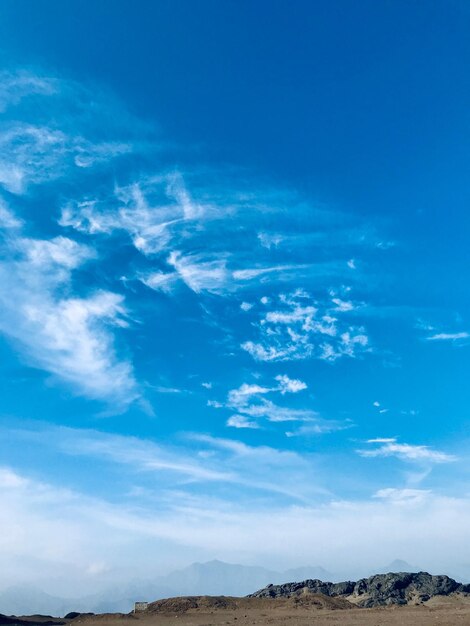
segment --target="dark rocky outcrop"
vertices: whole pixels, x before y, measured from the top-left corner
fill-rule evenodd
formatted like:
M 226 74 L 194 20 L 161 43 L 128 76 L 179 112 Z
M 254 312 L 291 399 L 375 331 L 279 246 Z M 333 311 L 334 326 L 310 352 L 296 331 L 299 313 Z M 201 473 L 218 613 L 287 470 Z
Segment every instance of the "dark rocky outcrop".
M 356 582 L 348 581 L 338 583 L 324 582 L 317 579 L 294 583 L 288 583 L 281 585 L 269 585 L 248 597 L 255 597 L 276 598 L 296 595 L 303 590 L 307 590 L 312 593 L 318 593 L 333 597 L 342 597 L 364 608 L 393 605 L 420 604 L 435 596 L 447 596 L 454 593 L 470 594 L 470 585 L 462 585 L 446 575 L 436 576 L 425 572 L 413 573 L 400 572 L 374 575 L 368 578 L 361 579 Z

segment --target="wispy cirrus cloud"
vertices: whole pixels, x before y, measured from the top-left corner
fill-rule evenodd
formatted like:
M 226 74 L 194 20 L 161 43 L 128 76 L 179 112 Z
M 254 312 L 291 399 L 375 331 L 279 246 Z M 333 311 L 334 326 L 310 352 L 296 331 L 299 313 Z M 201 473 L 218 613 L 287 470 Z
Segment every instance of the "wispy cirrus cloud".
M 92 92 L 83 85 L 72 81 L 24 70 L 0 72 L 0 112 L 2 116 L 0 127 L 0 187 L 15 195 L 30 194 L 35 186 L 64 181 L 70 186 L 80 178 L 84 170 L 108 163 L 117 157 L 130 154 L 134 149 L 135 128 L 142 127 L 136 119 L 131 120 L 122 105 L 117 106 L 110 94 L 103 95 L 95 88 Z M 139 145 L 142 151 L 143 142 Z
M 269 446 L 252 446 L 238 440 L 196 433 L 189 435 L 190 439 L 220 453 L 211 458 L 215 461 L 237 473 L 239 483 L 251 489 L 275 493 L 296 500 L 305 502 L 320 495 L 325 495 L 329 493 L 329 489 L 320 481 L 307 486 L 297 484 L 303 475 L 312 471 L 315 466 L 314 460 L 308 455 L 303 455 L 293 451 L 274 448 Z
M 98 431 L 64 428 L 55 430 L 56 436 L 62 450 L 68 454 L 100 458 L 115 463 L 128 466 L 138 472 L 144 472 L 168 474 L 179 477 L 182 482 L 209 481 L 232 482 L 236 481 L 236 474 L 213 465 L 210 459 L 205 462 L 203 458 L 198 459 L 196 454 L 192 459 L 187 450 L 176 447 L 161 446 L 151 441 L 128 436 L 112 435 Z
M 195 487 L 219 483 L 234 493 L 241 487 L 267 494 L 278 494 L 291 500 L 305 501 L 319 494 L 327 494 L 327 489 L 319 482 L 308 485 L 296 484 L 303 472 L 310 472 L 314 464 L 312 459 L 292 451 L 281 450 L 267 446 L 250 446 L 236 439 L 219 438 L 199 433 L 187 433 L 174 445 L 161 445 L 149 439 L 112 434 L 101 431 L 63 427 L 51 427 L 45 425 L 43 429 L 32 431 L 18 429 L 13 434 L 21 440 L 31 440 L 40 446 L 52 449 L 66 455 L 95 459 L 99 462 L 125 468 L 126 473 L 132 473 L 135 480 L 150 478 L 155 486 L 162 488 Z M 268 472 L 276 474 L 276 481 L 265 480 Z
M 169 285 L 175 285 L 175 281 L 179 279 L 190 289 L 197 294 L 204 292 L 221 295 L 225 295 L 246 287 L 261 277 L 276 275 L 274 280 L 278 282 L 280 274 L 303 268 L 308 266 L 283 265 L 278 266 L 251 268 L 240 270 L 229 269 L 228 264 L 231 256 L 227 253 L 212 258 L 206 254 L 183 255 L 180 251 L 172 251 L 167 260 L 168 264 L 174 268 L 175 272 L 164 274 L 160 272 L 154 273 L 144 278 L 143 282 L 154 289 L 168 290 Z
M 128 184 L 115 185 L 113 189 L 79 200 L 73 199 L 63 205 L 60 226 L 74 229 L 89 235 L 115 236 L 125 234 L 142 255 L 153 262 L 154 268 L 145 263 L 145 270 L 139 270 L 131 276 L 155 291 L 179 296 L 184 285 L 199 296 L 211 295 L 228 296 L 239 290 L 254 291 L 261 285 L 272 287 L 297 281 L 322 282 L 327 278 L 335 280 L 349 272 L 345 259 L 338 260 L 336 248 L 314 263 L 306 259 L 306 251 L 294 238 L 288 250 L 282 251 L 274 260 L 272 247 L 265 245 L 267 237 L 259 235 L 258 227 L 268 219 L 275 221 L 286 219 L 281 204 L 285 199 L 280 191 L 275 194 L 251 189 L 247 192 L 234 192 L 229 182 L 224 189 L 217 173 L 205 172 L 203 179 L 190 169 L 185 170 L 150 174 L 141 174 Z M 290 196 L 290 202 L 299 204 L 299 199 Z M 207 182 L 213 175 L 213 184 Z
M 131 151 L 131 145 L 115 142 L 95 143 L 81 136 L 71 136 L 61 130 L 24 123 L 16 122 L 0 129 L 0 184 L 9 192 L 20 195 L 26 192 L 29 186 L 41 184 L 57 179 L 77 168 L 88 168 Z
M 28 315 L 15 337 L 28 351 L 28 359 L 92 396 L 104 396 L 105 381 L 114 377 L 128 399 L 138 392 L 131 364 L 115 354 L 112 329 L 126 324 L 123 295 L 96 286 L 87 297 L 73 295 L 72 273 L 92 257 L 83 258 L 74 266 L 67 265 L 65 243 L 76 237 L 100 246 L 100 251 L 112 253 L 111 237 L 126 238 L 137 251 L 132 266 L 125 264 L 125 254 L 119 258 L 119 276 L 138 280 L 153 290 L 184 298 L 184 289 L 189 289 L 201 301 L 208 295 L 229 298 L 239 290 L 258 300 L 261 286 L 269 289 L 272 307 L 260 315 L 255 326 L 260 336 L 242 342 L 241 348 L 259 361 L 279 361 L 313 357 L 332 362 L 343 356 L 355 357 L 370 350 L 367 333 L 361 326 L 345 321 L 360 307 L 343 287 L 331 288 L 338 278 L 351 273 L 347 261 L 360 244 L 358 225 L 333 213 L 307 206 L 302 198 L 282 190 L 257 188 L 256 183 L 229 183 L 212 169 L 197 173 L 194 168 L 178 171 L 149 166 L 143 137 L 129 132 L 125 114 L 116 116 L 123 122 L 114 123 L 110 114 L 98 96 L 93 98 L 93 110 L 98 122 L 87 111 L 85 91 L 72 83 L 20 74 L 10 82 L 12 105 L 31 95 L 48 97 L 52 114 L 42 111 L 40 118 L 23 121 L 9 119 L 0 131 L 0 184 L 12 194 L 23 195 L 36 185 L 48 187 L 59 178 L 69 184 L 53 195 L 61 205 L 61 214 L 57 222 L 68 236 L 61 239 L 49 236 L 29 237 L 29 255 L 22 260 L 34 265 L 45 286 L 41 293 L 47 294 L 40 306 L 28 306 Z M 269 421 L 299 420 L 308 418 L 302 409 L 282 407 L 261 395 L 257 398 L 259 416 Z M 328 280 L 329 300 L 319 303 L 299 290 L 278 295 L 279 285 L 322 283 Z M 116 157 L 130 154 L 135 155 L 134 168 L 108 167 Z M 234 408 L 233 425 L 253 425 L 253 416 Z M 306 239 L 321 242 L 321 254 L 312 262 L 306 251 Z M 6 226 L 17 228 L 21 221 L 5 210 L 0 216 Z M 55 366 L 46 346 L 54 346 L 66 365 Z M 80 337 L 83 349 L 75 365 L 70 355 L 80 347 L 66 336 Z M 341 224 L 333 245 L 327 245 L 331 223 Z M 83 196 L 76 198 L 77 179 L 88 181 Z M 81 176 L 101 164 L 106 176 Z M 253 305 L 243 309 L 254 316 L 260 308 Z M 37 269 L 48 254 L 50 258 L 46 269 Z M 286 382 L 280 395 L 293 392 Z M 80 250 L 92 251 L 93 247 L 79 244 Z M 62 327 L 61 338 L 50 329 Z M 84 383 L 86 372 L 91 373 L 90 382 Z M 4 332 L 13 336 L 9 326 L 4 325 Z M 73 99 L 76 115 L 69 113 Z
M 394 443 L 397 441 L 396 437 L 379 437 L 367 440 L 367 443 L 371 444 L 372 443 Z
M 430 323 L 423 319 L 418 319 L 415 325 L 416 328 L 422 332 L 427 333 L 423 340 L 434 343 L 449 343 L 457 347 L 463 346 L 467 344 L 470 337 L 470 332 L 463 330 L 456 330 L 450 331 L 442 329 L 443 324 Z
M 20 70 L 15 72 L 4 71 L 0 72 L 0 112 L 5 111 L 9 106 L 13 106 L 19 104 L 23 98 L 27 98 L 33 96 L 50 96 L 56 94 L 58 90 L 58 81 L 54 78 L 50 77 L 40 76 L 25 70 Z
M 119 360 L 114 347 L 112 327 L 126 327 L 126 314 L 122 296 L 108 291 L 96 290 L 86 297 L 78 297 L 70 294 L 73 271 L 96 257 L 93 248 L 61 236 L 50 239 L 38 239 L 22 236 L 21 229 L 5 240 L 3 248 L 3 258 L 0 262 L 0 330 L 14 342 L 27 362 L 52 374 L 55 378 L 68 384 L 79 394 L 125 406 L 139 396 L 131 364 L 126 360 Z M 12 212 L 9 219 L 16 219 Z
M 188 221 L 202 217 L 205 208 L 192 201 L 181 176 L 175 171 L 168 174 L 146 178 L 128 185 L 118 186 L 109 194 L 103 198 L 97 198 L 68 202 L 62 209 L 61 217 L 59 222 L 61 226 L 68 227 L 90 235 L 102 234 L 111 235 L 119 231 L 127 233 L 136 249 L 146 256 L 151 256 L 167 250 L 170 242 L 179 241 L 178 230 L 184 228 Z
M 406 503 L 411 501 L 416 502 L 423 502 L 431 496 L 431 490 L 407 488 L 385 488 L 377 491 L 372 497 L 392 501 L 396 503 Z
M 23 221 L 17 216 L 14 213 L 9 207 L 7 203 L 4 199 L 0 197 L 0 230 L 20 229 L 23 225 Z
M 178 251 L 172 251 L 167 261 L 175 270 L 177 277 L 190 289 L 197 294 L 204 292 L 219 294 L 226 292 L 230 287 L 230 282 L 231 276 L 227 266 L 227 260 L 222 256 L 211 259 L 204 255 L 183 255 Z
M 9 338 L 24 361 L 53 375 L 54 379 L 63 382 L 80 395 L 109 402 L 119 411 L 138 397 L 139 393 L 132 366 L 126 358 L 120 359 L 115 348 L 115 329 L 127 327 L 124 296 L 97 285 L 92 286 L 85 295 L 75 293 L 75 275 L 98 257 L 93 247 L 58 234 L 29 234 L 40 229 L 35 214 L 19 217 L 13 206 L 19 196 L 28 195 L 27 201 L 34 207 L 36 187 L 47 187 L 50 199 L 60 194 L 53 185 L 60 179 L 72 187 L 82 171 L 90 170 L 132 150 L 132 143 L 106 138 L 106 131 L 100 133 L 93 128 L 94 120 L 89 114 L 90 94 L 80 86 L 57 79 L 21 71 L 14 73 L 3 73 L 0 90 L 0 105 L 3 109 L 5 119 L 0 127 L 0 185 L 7 193 L 9 205 L 4 198 L 0 198 L 0 226 L 3 234 L 1 246 L 0 280 L 0 331 Z M 94 118 L 100 118 L 104 106 L 94 94 Z M 47 106 L 35 107 L 32 98 L 47 98 Z
M 442 332 L 431 335 L 425 338 L 428 341 L 440 341 L 457 342 L 465 340 L 470 339 L 470 333 L 466 331 L 460 331 L 462 332 L 448 333 Z

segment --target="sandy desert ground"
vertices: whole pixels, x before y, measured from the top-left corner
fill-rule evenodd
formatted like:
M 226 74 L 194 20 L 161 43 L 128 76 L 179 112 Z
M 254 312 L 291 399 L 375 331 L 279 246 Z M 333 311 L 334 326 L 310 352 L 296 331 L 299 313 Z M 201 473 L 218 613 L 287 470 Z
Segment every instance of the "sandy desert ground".
M 74 625 L 91 626 L 232 626 L 264 625 L 277 626 L 330 626 L 334 625 L 355 626 L 385 626 L 392 625 L 429 626 L 436 625 L 449 626 L 470 625 L 470 598 L 434 598 L 425 605 L 420 606 L 394 607 L 368 609 L 352 608 L 333 608 L 327 605 L 297 606 L 287 603 L 278 603 L 268 600 L 255 606 L 243 606 L 215 608 L 202 608 L 179 611 L 177 606 L 167 607 L 167 611 L 148 614 L 132 615 L 109 615 L 93 616 L 74 619 Z

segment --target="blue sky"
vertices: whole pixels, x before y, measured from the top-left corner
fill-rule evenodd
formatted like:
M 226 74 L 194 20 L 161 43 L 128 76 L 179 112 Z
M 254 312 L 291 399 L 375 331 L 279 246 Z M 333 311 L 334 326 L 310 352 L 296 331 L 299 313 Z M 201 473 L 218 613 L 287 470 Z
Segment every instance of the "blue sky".
M 467 280 L 469 223 L 470 53 L 468 5 L 460 2 L 284 2 L 179 1 L 94 3 L 4 0 L 0 20 L 0 113 L 0 342 L 2 535 L 0 552 L 9 569 L 1 583 L 34 581 L 38 565 L 46 581 L 66 571 L 70 594 L 131 575 L 150 576 L 196 560 L 219 559 L 282 568 L 318 563 L 333 571 L 340 566 L 372 569 L 396 558 L 455 574 L 470 572 L 470 557 L 465 541 L 470 515 L 468 487 L 468 370 L 470 328 Z

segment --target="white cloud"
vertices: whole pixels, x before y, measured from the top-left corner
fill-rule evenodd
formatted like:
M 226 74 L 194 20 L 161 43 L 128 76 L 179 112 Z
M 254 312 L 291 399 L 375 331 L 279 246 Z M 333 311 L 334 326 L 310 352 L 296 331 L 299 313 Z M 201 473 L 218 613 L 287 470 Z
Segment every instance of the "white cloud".
M 28 343 L 31 358 L 41 367 L 74 386 L 84 394 L 94 398 L 127 402 L 138 397 L 131 364 L 117 361 L 112 344 L 112 336 L 105 327 L 106 323 L 122 326 L 126 324 L 122 316 L 124 312 L 122 296 L 108 292 L 98 292 L 88 298 L 72 298 L 49 302 L 44 300 L 23 304 L 23 332 L 19 339 Z
M 0 197 L 0 229 L 19 229 L 22 227 L 23 223 L 9 208 L 4 200 Z
M 184 481 L 211 481 L 232 482 L 236 481 L 236 476 L 233 472 L 205 465 L 191 458 L 187 451 L 163 447 L 156 444 L 149 440 L 117 435 L 111 435 L 97 431 L 62 428 L 55 431 L 60 446 L 65 452 L 82 456 L 96 457 L 131 467 L 136 471 L 163 473 L 183 476 Z
M 241 344 L 241 348 L 250 354 L 256 361 L 272 361 L 287 360 L 293 351 L 288 349 L 284 350 L 276 348 L 273 346 L 266 346 L 250 341 L 246 341 Z
M 266 266 L 268 267 L 251 268 L 233 271 L 232 275 L 235 280 L 252 280 L 264 275 L 272 273 L 280 273 L 293 270 L 298 271 L 298 270 L 308 268 L 309 266 L 305 264 L 298 265 L 292 264 L 286 264 L 288 265 Z
M 389 410 L 388 408 L 381 408 L 381 404 L 378 402 L 374 402 L 373 405 L 375 407 L 378 409 L 379 414 L 384 414 L 390 411 Z
M 260 337 L 258 341 L 249 340 L 242 342 L 241 348 L 249 353 L 257 361 L 282 361 L 315 358 L 332 362 L 344 356 L 353 358 L 370 350 L 368 337 L 363 328 L 346 324 L 339 319 L 338 315 L 351 311 L 354 307 L 353 303 L 336 299 L 332 300 L 335 306 L 331 308 L 326 304 L 322 306 L 317 303 L 309 304 L 310 297 L 300 289 L 290 294 L 280 294 L 278 307 L 260 315 L 260 320 L 257 325 Z
M 59 176 L 64 166 L 63 161 L 63 153 L 66 137 L 63 132 L 24 124 L 19 124 L 0 132 L 0 148 L 2 155 L 0 159 L 0 184 L 7 190 L 13 193 L 20 194 L 24 192 L 29 183 L 40 183 Z
M 49 77 L 42 77 L 23 70 L 15 72 L 8 72 L 6 71 L 0 72 L 0 112 L 5 111 L 9 106 L 13 106 L 17 104 L 23 99 L 27 97 L 36 95 L 49 96 L 57 93 L 58 89 L 58 81 Z
M 227 426 L 237 428 L 241 428 L 256 429 L 260 428 L 259 424 L 256 421 L 250 420 L 245 416 L 241 415 L 233 415 L 227 420 L 226 424 Z
M 252 309 L 254 305 L 251 303 L 246 302 L 242 302 L 240 305 L 241 310 L 245 311 L 246 312 Z
M 227 296 L 236 291 L 252 289 L 255 284 L 287 282 L 322 273 L 322 267 L 298 262 L 291 258 L 286 262 L 272 264 L 265 254 L 251 248 L 245 233 L 251 225 L 254 229 L 261 212 L 260 206 L 256 211 L 239 198 L 231 205 L 228 199 L 231 193 L 225 189 L 225 195 L 208 201 L 211 194 L 204 186 L 194 184 L 194 175 L 188 174 L 172 173 L 142 177 L 135 183 L 116 188 L 110 196 L 93 199 L 87 198 L 79 202 L 69 202 L 63 208 L 60 224 L 91 235 L 100 233 L 108 236 L 117 231 L 127 233 L 133 244 L 141 253 L 158 261 L 158 268 L 137 273 L 137 278 L 149 287 L 159 291 L 174 292 L 178 283 L 184 284 L 198 295 L 212 294 Z M 233 215 L 238 215 L 243 228 L 233 229 Z M 194 188 L 190 192 L 186 179 L 190 180 Z M 171 271 L 166 271 L 164 265 L 170 266 Z
M 204 291 L 217 294 L 225 291 L 230 281 L 230 274 L 226 266 L 226 258 L 218 258 L 206 260 L 200 255 L 185 256 L 177 251 L 172 251 L 168 259 L 168 263 L 173 266 L 181 279 L 191 290 L 198 294 Z
M 92 235 L 100 233 L 111 235 L 114 231 L 122 231 L 127 232 L 136 248 L 145 255 L 153 255 L 165 250 L 172 238 L 172 229 L 178 224 L 185 220 L 185 207 L 180 205 L 173 195 L 169 193 L 169 180 L 167 176 L 152 182 L 151 193 L 146 187 L 144 183 L 136 183 L 122 187 L 117 187 L 113 196 L 104 201 L 92 200 L 86 200 L 79 202 L 69 202 L 63 208 L 59 225 L 72 227 L 77 230 Z
M 147 272 L 139 277 L 146 285 L 154 289 L 172 291 L 179 280 L 197 293 L 208 292 L 222 293 L 231 288 L 232 274 L 225 266 L 229 255 L 224 253 L 196 252 L 185 243 L 207 233 L 207 226 L 226 217 L 226 207 L 214 206 L 207 202 L 200 202 L 193 198 L 181 173 L 174 171 L 153 176 L 142 176 L 136 181 L 127 185 L 116 186 L 111 194 L 93 199 L 88 198 L 78 202 L 69 202 L 63 207 L 60 223 L 90 235 L 102 234 L 109 235 L 119 231 L 126 233 L 137 250 L 147 257 L 156 258 L 174 269 L 170 274 L 161 270 Z M 205 249 L 208 241 L 204 241 Z
M 53 77 L 35 74 L 28 71 L 21 70 L 16 72 L 0 72 L 0 112 L 12 107 L 17 107 L 2 125 L 0 129 L 0 186 L 14 194 L 21 195 L 29 192 L 32 186 L 51 182 L 67 175 L 67 182 L 76 179 L 82 169 L 105 163 L 119 156 L 132 152 L 134 148 L 131 142 L 119 140 L 103 140 L 100 135 L 109 136 L 111 130 L 129 133 L 130 126 L 137 127 L 138 122 L 129 118 L 122 108 L 115 107 L 108 92 L 105 99 L 94 89 L 92 94 L 82 85 Z
M 140 277 L 141 282 L 150 288 L 156 291 L 161 291 L 167 293 L 171 293 L 176 286 L 179 279 L 179 276 L 177 272 L 166 273 L 160 271 L 156 272 L 153 272 Z
M 339 298 L 333 298 L 332 301 L 335 305 L 334 311 L 345 312 L 354 310 L 356 308 L 354 304 L 350 301 L 345 301 Z
M 316 314 L 318 310 L 316 307 L 310 306 L 306 307 L 298 306 L 294 306 L 291 310 L 285 311 L 270 311 L 266 314 L 265 321 L 275 324 L 288 324 L 301 323 L 303 328 L 311 327 L 313 323 L 313 318 Z
M 167 259 L 167 263 L 174 268 L 175 272 L 167 274 L 159 272 L 151 274 L 144 278 L 142 282 L 155 289 L 161 289 L 174 284 L 175 279 L 179 278 L 188 287 L 198 295 L 205 292 L 220 295 L 225 295 L 244 287 L 244 283 L 268 274 L 276 274 L 277 278 L 284 272 L 300 267 L 288 265 L 238 270 L 231 271 L 228 267 L 229 254 L 225 253 L 212 256 L 200 253 L 186 254 L 178 250 L 172 250 Z M 247 303 L 242 303 L 241 308 L 246 311 L 253 307 Z
M 397 439 L 395 438 L 378 437 L 378 438 L 369 439 L 368 438 L 367 443 L 393 443 L 397 441 Z
M 391 248 L 396 246 L 396 242 L 392 241 L 381 241 L 377 243 L 376 242 L 376 247 L 382 250 L 387 250 Z
M 463 331 L 464 332 L 448 333 L 437 333 L 426 338 L 429 341 L 455 341 L 470 338 L 470 333 Z
M 296 393 L 303 390 L 307 389 L 306 383 L 298 379 L 291 379 L 286 375 L 278 375 L 274 378 L 279 382 L 280 390 L 281 394 L 290 393 Z
M 22 487 L 28 484 L 29 482 L 28 480 L 22 477 L 9 468 L 5 467 L 0 467 L 0 487 L 3 489 L 17 489 Z
M 350 421 L 343 421 L 343 422 L 331 420 L 318 419 L 315 421 L 311 421 L 305 422 L 295 428 L 295 429 L 285 432 L 286 437 L 296 437 L 300 436 L 305 437 L 322 435 L 347 429 L 352 427 L 355 425 Z
M 25 263 L 30 265 L 34 268 L 43 273 L 63 268 L 67 271 L 73 270 L 81 265 L 86 261 L 95 257 L 95 253 L 93 249 L 88 246 L 83 245 L 65 237 L 60 236 L 49 240 L 41 240 L 29 238 L 18 238 L 12 245 L 22 252 L 25 258 Z
M 97 163 L 106 161 L 132 150 L 130 145 L 118 143 L 93 143 L 82 137 L 69 135 L 63 131 L 41 126 L 17 122 L 4 129 L 0 132 L 0 184 L 8 191 L 14 194 L 24 194 L 30 185 L 42 184 L 60 177 L 74 167 L 90 167 Z
M 0 331 L 14 341 L 25 358 L 30 364 L 45 370 L 73 387 L 78 393 L 124 406 L 138 397 L 137 387 L 130 362 L 117 358 L 113 344 L 112 326 L 125 326 L 125 312 L 122 296 L 106 291 L 98 291 L 87 297 L 78 298 L 69 295 L 72 271 L 96 255 L 92 249 L 62 236 L 47 240 L 17 237 L 8 243 L 7 256 L 0 264 Z
M 250 384 L 244 383 L 238 388 L 230 391 L 228 395 L 228 401 L 233 407 L 246 403 L 253 396 L 262 394 L 266 394 L 272 391 L 273 389 L 268 387 L 264 387 L 257 384 Z
M 194 201 L 186 187 L 182 175 L 178 172 L 173 172 L 168 177 L 167 187 L 166 190 L 169 197 L 174 199 L 178 205 L 182 210 L 184 218 L 188 220 L 200 218 L 208 212 L 209 206 Z
M 255 420 L 266 420 L 271 423 L 298 422 L 314 423 L 321 424 L 317 413 L 310 409 L 301 409 L 284 406 L 275 403 L 265 396 L 272 394 L 278 394 L 283 396 L 289 392 L 294 394 L 306 389 L 307 385 L 303 381 L 290 378 L 286 375 L 279 375 L 275 377 L 277 384 L 270 387 L 254 384 L 243 383 L 240 387 L 229 391 L 225 403 L 212 401 L 208 404 L 215 408 L 227 408 L 236 411 L 236 415 L 232 416 L 227 424 L 233 427 L 236 423 L 241 424 L 251 423 L 253 427 L 260 425 Z M 329 423 L 324 420 L 325 425 Z
M 273 233 L 260 232 L 258 235 L 258 239 L 261 245 L 262 246 L 268 249 L 277 248 L 284 238 L 282 234 L 278 233 Z
M 280 494 L 294 500 L 304 501 L 314 494 L 324 493 L 325 489 L 320 484 L 294 484 L 304 473 L 312 470 L 311 460 L 294 452 L 280 450 L 266 446 L 250 446 L 238 440 L 218 438 L 200 434 L 187 434 L 182 446 L 160 445 L 152 441 L 134 437 L 114 435 L 94 430 L 50 427 L 36 433 L 20 432 L 20 436 L 33 441 L 38 445 L 55 448 L 68 455 L 96 459 L 101 462 L 125 466 L 125 476 L 133 475 L 136 481 L 140 478 L 152 478 L 154 485 L 160 489 L 196 484 L 219 483 L 234 489 L 245 487 L 269 494 Z M 276 474 L 276 481 L 265 479 L 269 472 Z
M 423 501 L 431 494 L 430 490 L 415 489 L 407 488 L 402 489 L 392 488 L 385 488 L 377 491 L 374 495 L 375 498 L 386 499 L 395 502 Z
M 455 461 L 456 457 L 440 451 L 435 450 L 424 445 L 413 445 L 405 443 L 398 443 L 396 439 L 380 438 L 368 440 L 368 443 L 379 443 L 383 444 L 371 450 L 357 450 L 359 455 L 365 457 L 395 457 L 403 461 L 430 463 L 445 463 Z
M 312 472 L 313 466 L 313 460 L 306 455 L 301 455 L 289 450 L 281 450 L 267 446 L 251 446 L 239 440 L 216 437 L 200 434 L 192 434 L 191 440 L 205 445 L 216 453 L 215 457 L 209 457 L 212 463 L 217 463 L 227 469 L 231 468 L 236 477 L 233 482 L 253 489 L 283 496 L 302 502 L 308 501 L 315 494 L 329 492 L 321 485 L 313 482 L 308 485 L 296 483 L 302 480 L 306 473 Z

